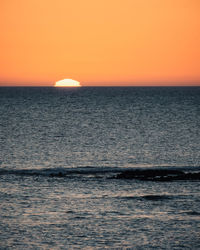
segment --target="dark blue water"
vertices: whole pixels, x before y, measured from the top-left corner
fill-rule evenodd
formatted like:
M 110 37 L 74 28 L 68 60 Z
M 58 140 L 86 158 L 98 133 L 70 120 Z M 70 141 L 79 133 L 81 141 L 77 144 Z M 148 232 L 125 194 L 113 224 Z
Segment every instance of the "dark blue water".
M 2 249 L 47 248 L 63 249 L 78 248 L 105 248 L 114 249 L 124 247 L 136 249 L 199 249 L 200 241 L 199 181 L 149 182 L 134 180 L 125 180 L 109 179 L 116 173 L 126 169 L 145 168 L 172 168 L 185 169 L 189 171 L 199 171 L 200 165 L 200 87 L 194 87 L 178 88 L 174 87 L 140 88 L 129 87 L 123 88 L 88 88 L 84 87 L 75 89 L 57 88 L 6 88 L 0 88 L 0 235 L 0 245 Z M 60 178 L 55 173 L 64 173 L 66 177 Z M 155 199 L 151 197 L 160 197 Z

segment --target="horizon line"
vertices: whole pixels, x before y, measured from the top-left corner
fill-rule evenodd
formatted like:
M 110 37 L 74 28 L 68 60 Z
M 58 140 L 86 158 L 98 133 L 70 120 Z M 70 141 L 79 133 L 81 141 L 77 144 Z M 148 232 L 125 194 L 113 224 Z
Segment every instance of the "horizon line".
M 152 87 L 157 87 L 172 86 L 176 87 L 180 86 L 189 86 L 187 87 L 194 86 L 200 86 L 200 81 L 143 81 L 139 82 L 133 81 L 118 81 L 120 82 L 112 81 L 87 81 L 81 82 L 80 80 L 81 86 L 82 87 Z M 33 83 L 32 81 L 25 81 L 21 82 L 17 81 L 18 82 L 8 81 L 0 81 L 0 87 L 54 87 L 54 82 L 50 82 L 42 81 L 44 82 L 37 81 Z

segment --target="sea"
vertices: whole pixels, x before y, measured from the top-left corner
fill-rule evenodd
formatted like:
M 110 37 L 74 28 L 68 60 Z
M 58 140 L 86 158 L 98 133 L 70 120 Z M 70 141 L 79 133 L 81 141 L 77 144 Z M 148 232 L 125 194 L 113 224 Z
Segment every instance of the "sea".
M 200 249 L 200 188 L 199 181 L 192 180 L 158 181 L 151 181 L 115 178 L 117 174 L 126 170 L 141 169 L 181 169 L 185 171 L 200 171 L 200 87 L 91 87 L 69 88 L 41 87 L 0 87 L 0 249 L 139 249 Z

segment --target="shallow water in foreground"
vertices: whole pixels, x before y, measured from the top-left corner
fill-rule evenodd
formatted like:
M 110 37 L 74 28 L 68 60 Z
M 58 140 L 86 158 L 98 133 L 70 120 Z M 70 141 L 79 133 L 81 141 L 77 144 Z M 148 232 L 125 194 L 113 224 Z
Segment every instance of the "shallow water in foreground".
M 145 249 L 200 249 L 200 190 L 199 181 L 174 181 L 164 182 L 114 179 L 110 177 L 125 169 L 148 168 L 184 169 L 190 171 L 199 171 L 200 165 L 200 138 L 199 134 L 200 120 L 199 112 L 200 102 L 200 88 L 82 88 L 78 90 L 73 90 L 46 88 L 0 88 L 0 222 L 0 249 L 46 249 L 103 248 L 114 249 L 118 248 Z M 58 177 L 60 173 L 65 173 L 65 176 Z
M 200 202 L 199 189 L 199 182 L 150 182 L 119 180 L 110 180 L 88 176 L 77 176 L 66 178 L 32 177 L 10 176 L 9 178 L 4 176 L 1 181 L 1 222 L 1 247 L 12 247 L 15 249 L 32 248 L 56 248 L 54 249 L 86 248 L 90 247 L 95 248 L 105 248 L 130 247 L 136 249 L 184 249 L 198 249 L 199 245 L 200 215 L 199 206 Z

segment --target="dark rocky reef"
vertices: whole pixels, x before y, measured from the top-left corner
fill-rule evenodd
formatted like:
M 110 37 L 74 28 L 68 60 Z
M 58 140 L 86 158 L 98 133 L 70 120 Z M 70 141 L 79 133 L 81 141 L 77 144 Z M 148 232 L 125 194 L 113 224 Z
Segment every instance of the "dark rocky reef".
M 169 181 L 186 180 L 190 180 L 199 181 L 200 179 L 200 172 L 195 172 L 185 173 L 184 171 L 176 170 L 156 169 L 158 170 L 154 169 L 149 170 L 147 169 L 145 170 L 128 170 L 120 173 L 115 176 L 114 178 L 119 179 L 136 179 L 146 181 Z
M 57 172 L 59 173 L 51 173 L 50 176 L 53 177 L 65 177 L 67 175 L 61 172 Z

